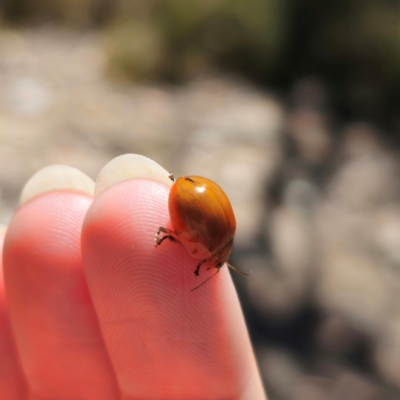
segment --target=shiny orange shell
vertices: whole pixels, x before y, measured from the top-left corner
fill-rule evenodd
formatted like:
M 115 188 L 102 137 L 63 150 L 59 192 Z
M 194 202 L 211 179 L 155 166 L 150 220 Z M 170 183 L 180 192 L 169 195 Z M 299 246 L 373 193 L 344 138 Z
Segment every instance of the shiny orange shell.
M 160 226 L 156 234 L 155 241 L 157 248 L 167 239 L 173 242 L 180 242 L 194 259 L 200 260 L 194 272 L 197 277 L 202 265 L 206 264 L 207 269 L 216 268 L 216 272 L 191 291 L 196 290 L 217 274 L 226 261 L 228 267 L 243 275 L 250 275 L 232 266 L 227 262 L 232 249 L 236 226 L 236 220 L 229 200 L 221 188 L 211 180 L 197 176 L 185 176 L 177 179 L 171 187 L 168 201 L 170 217 L 173 230 Z M 171 173 L 170 178 L 174 180 Z
M 236 226 L 236 220 L 229 199 L 221 188 L 215 183 L 209 179 L 197 176 L 183 177 L 177 179 L 172 186 L 169 195 L 169 209 L 170 217 L 176 238 L 178 239 L 193 258 L 205 261 L 208 267 L 221 267 L 228 259 L 232 249 Z

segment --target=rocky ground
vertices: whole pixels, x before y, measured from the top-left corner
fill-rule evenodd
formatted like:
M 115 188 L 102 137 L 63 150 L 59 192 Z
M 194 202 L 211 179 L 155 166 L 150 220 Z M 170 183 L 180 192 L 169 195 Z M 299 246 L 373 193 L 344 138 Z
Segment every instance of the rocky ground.
M 329 96 L 317 81 L 303 80 L 292 90 L 290 106 L 285 107 L 273 96 L 236 79 L 224 77 L 205 77 L 180 87 L 157 84 L 139 85 L 117 82 L 108 77 L 102 37 L 95 33 L 78 34 L 46 28 L 32 31 L 2 31 L 0 37 L 0 221 L 7 224 L 18 204 L 18 198 L 25 181 L 40 168 L 56 163 L 74 166 L 94 178 L 105 163 L 122 153 L 139 153 L 150 157 L 175 174 L 195 174 L 207 176 L 219 183 L 231 198 L 238 222 L 237 240 L 232 261 L 241 269 L 252 268 L 253 276 L 236 280 L 263 375 L 271 400 L 314 400 L 321 399 L 388 400 L 400 399 L 400 215 L 399 159 L 396 150 L 384 143 L 376 129 L 362 122 L 339 127 L 329 106 Z

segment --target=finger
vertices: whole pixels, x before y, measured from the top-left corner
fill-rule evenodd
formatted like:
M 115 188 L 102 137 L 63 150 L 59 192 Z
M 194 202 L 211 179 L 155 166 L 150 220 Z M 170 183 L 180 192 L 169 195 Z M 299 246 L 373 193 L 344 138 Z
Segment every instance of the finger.
M 152 180 L 135 179 L 117 183 L 98 195 L 88 211 L 82 230 L 82 251 L 87 279 L 107 348 L 124 398 L 129 399 L 247 399 L 256 400 L 265 398 L 238 300 L 227 269 L 223 268 L 220 273 L 196 291 L 190 292 L 199 282 L 193 273 L 198 262 L 190 257 L 181 245 L 167 241 L 158 248 L 154 248 L 154 236 L 159 226 L 170 226 L 167 207 L 169 187 L 163 183 Z M 200 275 L 203 279 L 214 271 L 206 272 L 202 270 Z
M 89 179 L 81 173 L 67 167 L 49 170 L 40 171 L 27 185 L 28 190 L 23 192 L 26 203 L 16 212 L 8 228 L 4 248 L 4 275 L 12 323 L 19 352 L 31 395 L 30 399 L 119 399 L 113 374 L 99 329 L 83 272 L 80 249 L 80 233 L 83 219 L 93 198 L 84 190 L 85 182 L 79 185 L 79 179 Z M 53 187 L 54 179 L 64 187 Z M 38 191 L 33 190 L 38 184 L 43 185 Z M 32 192 L 34 197 L 30 198 Z
M 0 398 L 6 400 L 22 400 L 26 399 L 26 385 L 17 353 L 12 331 L 10 319 L 8 310 L 5 290 L 3 277 L 2 258 L 0 260 L 0 361 Z M 0 226 L 0 253 L 2 253 L 4 236 L 6 227 Z

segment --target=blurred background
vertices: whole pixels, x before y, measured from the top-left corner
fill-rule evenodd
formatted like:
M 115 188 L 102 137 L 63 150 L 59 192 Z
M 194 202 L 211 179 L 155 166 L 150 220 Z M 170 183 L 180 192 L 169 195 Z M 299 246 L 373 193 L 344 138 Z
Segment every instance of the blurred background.
M 221 185 L 231 199 L 237 217 L 238 229 L 232 264 L 243 270 L 254 270 L 250 278 L 235 277 L 250 333 L 270 400 L 400 400 L 400 136 L 400 0 L 0 0 L 0 223 L 7 223 L 18 206 L 19 193 L 27 179 L 39 169 L 53 163 L 72 165 L 94 178 L 104 164 L 117 155 L 136 152 L 152 158 L 176 175 L 195 174 L 209 177 Z

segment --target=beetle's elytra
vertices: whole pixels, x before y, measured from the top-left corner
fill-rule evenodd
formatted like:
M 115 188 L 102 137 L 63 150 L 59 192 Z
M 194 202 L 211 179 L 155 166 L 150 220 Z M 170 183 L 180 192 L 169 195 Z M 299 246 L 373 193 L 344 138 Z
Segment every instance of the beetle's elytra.
M 228 198 L 221 188 L 215 183 L 207 178 L 196 176 L 184 176 L 175 180 L 170 190 L 168 203 L 170 218 L 173 230 L 160 227 L 156 235 L 156 246 L 160 245 L 166 239 L 181 243 L 192 257 L 200 261 L 194 272 L 198 277 L 201 265 L 205 264 L 207 269 L 216 268 L 217 272 L 227 262 L 232 249 L 236 226 L 236 222 L 232 207 Z M 250 275 L 239 270 L 227 263 L 230 268 L 243 275 Z M 208 279 L 194 289 L 196 289 L 208 280 Z M 169 177 L 174 180 L 172 173 Z

